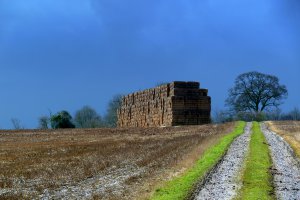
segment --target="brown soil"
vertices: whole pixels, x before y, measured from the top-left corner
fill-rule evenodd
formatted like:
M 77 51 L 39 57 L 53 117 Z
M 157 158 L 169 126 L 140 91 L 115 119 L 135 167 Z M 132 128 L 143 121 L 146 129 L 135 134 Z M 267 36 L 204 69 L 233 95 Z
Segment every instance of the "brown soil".
M 176 127 L 158 128 L 98 129 L 40 130 L 0 131 L 0 199 L 38 198 L 47 191 L 50 197 L 56 197 L 63 188 L 72 188 L 74 194 L 83 198 L 106 199 L 146 199 L 156 186 L 166 180 L 181 173 L 196 161 L 206 148 L 216 143 L 220 137 L 233 129 L 233 122 L 221 125 L 211 125 Z M 82 190 L 92 190 L 91 194 L 82 197 Z M 115 185 L 111 185 L 113 180 Z

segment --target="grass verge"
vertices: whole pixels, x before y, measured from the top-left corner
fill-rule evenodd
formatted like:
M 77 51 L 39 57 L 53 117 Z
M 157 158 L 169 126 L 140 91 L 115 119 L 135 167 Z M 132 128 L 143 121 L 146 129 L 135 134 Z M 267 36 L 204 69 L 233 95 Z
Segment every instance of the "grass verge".
M 272 181 L 272 177 L 269 171 L 270 166 L 271 168 L 272 163 L 269 149 L 264 136 L 261 131 L 259 123 L 255 122 L 254 121 L 252 129 L 253 132 L 251 137 L 249 154 L 246 161 L 246 165 L 243 177 L 243 187 L 241 188 L 240 195 L 237 199 L 250 200 L 255 200 L 259 199 L 263 200 L 274 199 L 273 192 Z
M 233 132 L 221 138 L 219 142 L 211 148 L 207 149 L 200 159 L 196 163 L 191 169 L 186 172 L 181 176 L 173 179 L 169 181 L 162 187 L 157 189 L 153 195 L 150 199 L 153 200 L 181 200 L 187 198 L 198 182 L 202 178 L 215 166 L 222 157 L 232 142 L 235 138 L 243 133 L 246 122 L 238 122 Z

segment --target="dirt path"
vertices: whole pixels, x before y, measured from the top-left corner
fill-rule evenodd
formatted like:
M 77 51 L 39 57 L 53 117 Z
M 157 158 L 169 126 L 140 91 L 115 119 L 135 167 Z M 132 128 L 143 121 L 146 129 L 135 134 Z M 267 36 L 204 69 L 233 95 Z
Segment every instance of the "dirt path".
M 242 186 L 240 178 L 240 173 L 243 167 L 246 154 L 249 148 L 249 144 L 251 137 L 251 129 L 252 123 L 248 123 L 243 134 L 234 140 L 223 159 L 220 163 L 211 173 L 204 181 L 204 183 L 200 185 L 198 190 L 194 199 L 198 200 L 211 199 L 219 199 L 221 200 L 232 199 L 240 188 Z
M 273 162 L 273 167 L 272 172 L 274 177 L 274 181 L 275 191 L 277 198 L 280 199 L 289 200 L 300 199 L 300 162 L 295 156 L 290 146 L 284 141 L 282 137 L 271 131 L 267 129 L 265 124 L 261 124 L 261 128 L 267 140 L 267 141 L 270 146 L 271 154 Z

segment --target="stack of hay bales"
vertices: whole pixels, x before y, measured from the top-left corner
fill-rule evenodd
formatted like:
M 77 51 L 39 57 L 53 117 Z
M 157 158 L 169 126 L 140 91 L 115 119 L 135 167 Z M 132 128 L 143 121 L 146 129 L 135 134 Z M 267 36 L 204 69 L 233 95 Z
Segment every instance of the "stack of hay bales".
M 166 126 L 189 125 L 196 125 L 210 123 L 211 100 L 209 96 L 207 96 L 208 90 L 204 89 L 199 89 L 200 85 L 198 82 L 189 82 L 176 81 L 166 84 L 150 89 L 130 94 L 124 97 L 123 96 L 121 108 L 118 111 L 118 127 L 151 127 Z

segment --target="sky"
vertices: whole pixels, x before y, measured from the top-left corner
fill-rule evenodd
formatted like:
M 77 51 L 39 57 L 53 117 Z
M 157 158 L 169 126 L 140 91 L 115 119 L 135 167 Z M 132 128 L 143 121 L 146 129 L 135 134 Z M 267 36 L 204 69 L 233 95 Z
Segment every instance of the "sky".
M 67 110 L 72 114 L 85 105 L 89 105 L 98 111 L 101 115 L 105 114 L 108 102 L 115 94 L 125 94 L 155 86 L 157 83 L 177 80 L 186 81 L 199 81 L 202 88 L 208 88 L 213 110 L 223 109 L 228 90 L 233 86 L 234 80 L 239 74 L 251 71 L 257 71 L 278 76 L 281 84 L 287 85 L 289 97 L 281 107 L 285 112 L 300 106 L 300 96 L 299 92 L 300 80 L 300 0 L 163 0 L 126 0 L 9 0 L 0 0 L 0 128 L 7 129 L 12 128 L 11 119 L 17 117 L 25 128 L 37 128 L 39 116 L 55 113 L 61 110 Z

